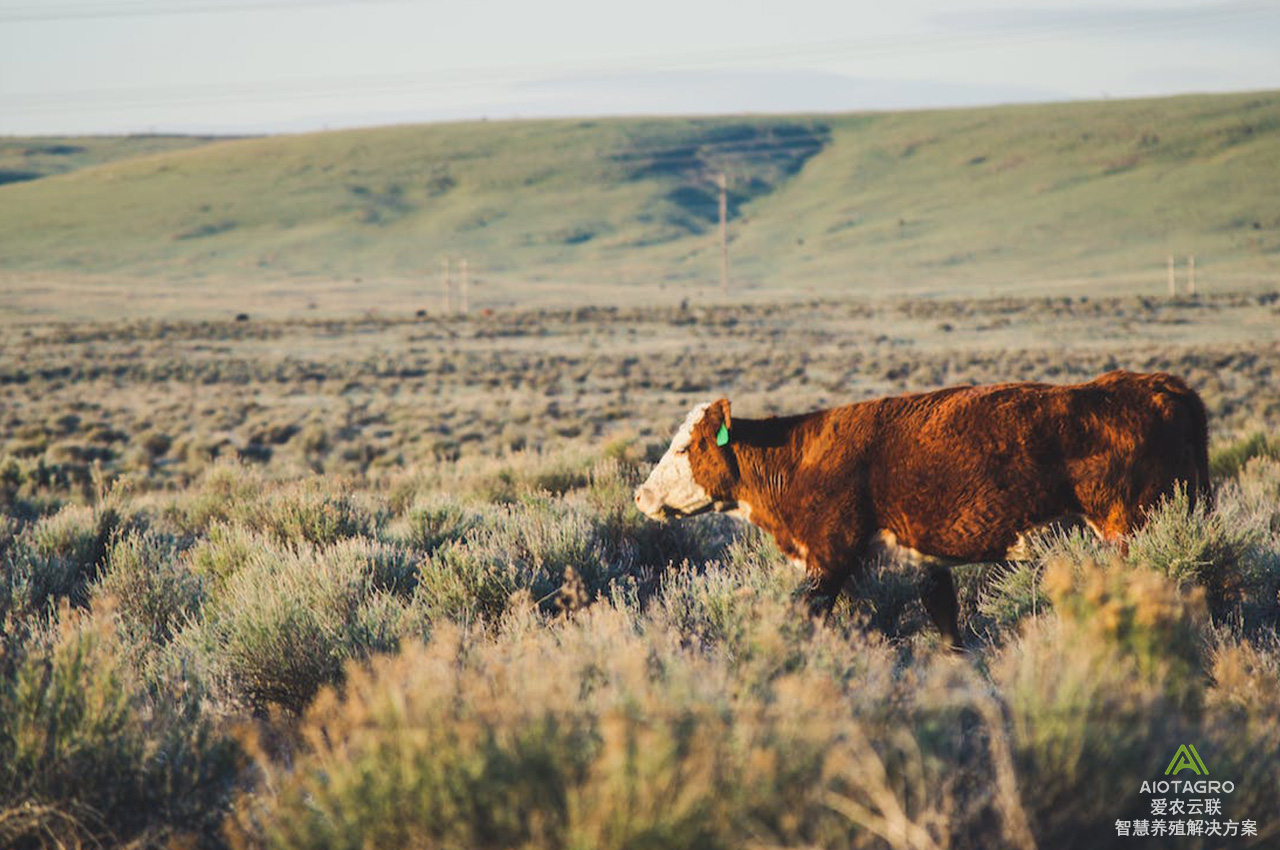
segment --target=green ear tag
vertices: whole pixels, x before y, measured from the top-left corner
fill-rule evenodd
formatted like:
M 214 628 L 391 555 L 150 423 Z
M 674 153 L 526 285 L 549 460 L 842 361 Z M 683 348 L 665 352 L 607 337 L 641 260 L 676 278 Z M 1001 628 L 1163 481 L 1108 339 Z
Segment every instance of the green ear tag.
M 729 432 L 727 424 L 722 423 L 716 437 L 716 442 L 717 446 L 724 446 L 728 444 L 729 440 Z

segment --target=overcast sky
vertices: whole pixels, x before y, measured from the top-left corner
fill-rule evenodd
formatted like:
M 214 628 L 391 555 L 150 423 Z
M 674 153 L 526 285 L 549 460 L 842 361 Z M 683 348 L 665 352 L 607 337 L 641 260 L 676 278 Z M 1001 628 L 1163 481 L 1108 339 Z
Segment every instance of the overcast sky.
M 1184 3 L 1078 0 L 833 1 L 659 0 L 0 0 L 0 134 L 132 132 L 270 132 L 450 119 L 637 114 L 846 111 L 1280 88 L 1280 0 L 1230 0 Z

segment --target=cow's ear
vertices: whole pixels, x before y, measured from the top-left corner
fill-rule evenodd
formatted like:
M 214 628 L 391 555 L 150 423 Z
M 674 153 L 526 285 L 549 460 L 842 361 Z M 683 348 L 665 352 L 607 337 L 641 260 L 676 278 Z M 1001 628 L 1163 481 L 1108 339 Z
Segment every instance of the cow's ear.
M 731 430 L 730 402 L 726 399 L 721 399 L 712 403 L 708 409 L 704 419 L 709 432 L 715 436 L 717 444 L 723 446 L 729 441 Z

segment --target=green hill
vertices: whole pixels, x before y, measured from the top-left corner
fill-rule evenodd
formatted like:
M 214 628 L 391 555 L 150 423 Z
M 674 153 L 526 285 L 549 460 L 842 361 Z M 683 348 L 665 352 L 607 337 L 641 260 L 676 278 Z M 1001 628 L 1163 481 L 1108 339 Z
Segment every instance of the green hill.
M 57 137 L 0 137 L 0 185 L 37 179 L 100 164 L 157 153 L 191 148 L 214 141 L 214 137 L 145 135 L 127 136 Z
M 718 271 L 716 173 L 729 174 L 733 278 L 739 297 L 838 292 L 895 293 L 1162 291 L 1166 254 L 1196 255 L 1201 285 L 1236 288 L 1273 287 L 1280 276 L 1280 92 L 901 113 L 699 119 L 613 119 L 443 124 L 222 141 L 148 154 L 0 187 L 0 279 L 10 306 L 39 310 L 39 292 L 78 305 L 115 303 L 103 291 L 166 299 L 128 309 L 198 310 L 239 301 L 259 310 L 433 304 L 442 257 L 468 258 L 474 277 L 473 302 L 492 305 L 581 300 L 630 302 L 714 294 Z

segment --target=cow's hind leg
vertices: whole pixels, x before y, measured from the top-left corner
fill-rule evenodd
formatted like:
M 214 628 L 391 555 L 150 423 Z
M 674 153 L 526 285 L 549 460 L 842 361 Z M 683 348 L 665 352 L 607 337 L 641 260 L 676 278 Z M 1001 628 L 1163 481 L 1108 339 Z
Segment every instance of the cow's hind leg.
M 963 652 L 964 646 L 961 636 L 958 619 L 959 607 L 955 586 L 948 568 L 941 566 L 928 566 L 919 588 L 924 606 L 945 640 L 949 641 L 953 649 Z

